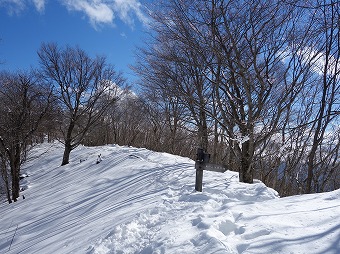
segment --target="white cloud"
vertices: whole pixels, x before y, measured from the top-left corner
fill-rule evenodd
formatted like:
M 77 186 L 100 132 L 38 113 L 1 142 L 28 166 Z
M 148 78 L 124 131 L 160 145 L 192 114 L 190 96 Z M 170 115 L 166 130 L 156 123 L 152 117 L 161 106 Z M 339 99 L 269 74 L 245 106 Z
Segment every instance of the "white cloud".
M 33 0 L 33 2 L 38 12 L 44 12 L 45 8 L 45 0 Z
M 20 14 L 23 10 L 25 10 L 27 6 L 26 6 L 29 2 L 26 0 L 0 0 L 0 7 L 2 6 L 6 8 L 10 16 L 11 15 L 16 14 L 16 15 Z M 32 0 L 31 3 L 33 3 L 38 12 L 43 12 L 45 8 L 45 0 Z
M 144 24 L 148 24 L 148 19 L 143 10 L 143 6 L 140 2 L 140 0 L 59 0 L 69 11 L 77 11 L 86 15 L 90 22 L 95 28 L 99 25 L 113 25 L 116 17 L 120 18 L 125 23 L 132 27 L 134 26 L 135 20 L 138 20 Z M 19 14 L 26 9 L 28 3 L 34 5 L 37 11 L 41 13 L 44 12 L 47 0 L 0 0 L 0 7 L 5 7 L 10 15 Z
M 333 55 L 328 56 L 327 60 L 324 52 L 317 51 L 317 50 L 311 47 L 306 47 L 296 53 L 298 53 L 299 57 L 300 55 L 304 61 L 310 65 L 313 71 L 320 75 L 323 75 L 325 71 L 326 71 L 329 76 L 330 75 L 334 75 L 339 72 L 339 68 L 337 59 L 335 59 Z M 328 68 L 325 70 L 325 66 L 326 67 Z M 327 66 L 324 65 L 326 65 L 327 62 Z
M 8 12 L 9 15 L 17 14 L 17 15 L 22 12 L 25 8 L 25 1 L 23 0 L 0 0 L 0 7 L 2 6 L 6 8 Z
M 92 25 L 96 26 L 96 24 L 111 24 L 114 18 L 114 14 L 111 8 L 106 4 L 100 1 L 94 0 L 86 1 L 88 0 L 64 0 L 63 2 L 67 9 L 71 11 L 77 11 L 84 12 L 88 18 L 89 18 Z
M 117 16 L 124 22 L 129 25 L 133 27 L 135 18 L 136 18 L 143 23 L 147 23 L 147 18 L 142 10 L 142 4 L 137 0 L 62 0 L 63 4 L 71 11 L 79 11 L 84 13 L 89 19 L 91 24 L 95 27 L 102 24 L 113 24 L 116 16 Z
M 147 18 L 143 12 L 142 10 L 142 6 L 140 2 L 136 0 L 114 0 L 113 3 L 113 7 L 118 14 L 121 20 L 130 25 L 133 25 L 134 21 L 133 16 L 134 14 L 142 23 L 146 23 L 148 22 Z

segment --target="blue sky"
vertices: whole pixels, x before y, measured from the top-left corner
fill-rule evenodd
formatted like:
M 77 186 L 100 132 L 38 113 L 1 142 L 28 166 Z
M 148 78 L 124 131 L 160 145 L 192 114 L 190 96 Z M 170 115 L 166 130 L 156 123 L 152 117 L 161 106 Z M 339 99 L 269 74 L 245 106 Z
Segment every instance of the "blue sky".
M 37 51 L 42 43 L 54 42 L 61 46 L 68 45 L 73 46 L 77 45 L 84 50 L 91 56 L 100 55 L 106 55 L 108 63 L 115 65 L 117 71 L 122 71 L 129 82 L 133 83 L 136 78 L 128 66 L 135 63 L 134 54 L 136 46 L 141 46 L 148 20 L 146 14 L 145 1 L 141 0 L 0 0 L 0 70 L 16 71 L 21 70 L 25 71 L 38 66 L 38 60 Z

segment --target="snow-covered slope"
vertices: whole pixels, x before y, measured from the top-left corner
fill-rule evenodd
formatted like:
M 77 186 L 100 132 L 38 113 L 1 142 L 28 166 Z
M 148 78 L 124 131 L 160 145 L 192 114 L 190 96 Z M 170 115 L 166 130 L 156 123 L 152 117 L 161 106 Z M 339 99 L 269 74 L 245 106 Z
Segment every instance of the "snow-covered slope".
M 141 253 L 145 254 L 160 253 L 296 253 L 340 253 L 340 190 L 328 193 L 279 198 L 274 190 L 267 188 L 261 181 L 251 185 L 239 183 L 236 173 L 228 171 L 224 173 L 204 172 L 203 193 L 194 192 L 195 176 L 194 162 L 189 159 L 163 153 L 158 153 L 143 149 L 116 146 L 88 147 L 80 147 L 71 153 L 71 161 L 69 165 L 61 167 L 62 146 L 57 144 L 41 144 L 30 152 L 31 159 L 22 167 L 29 176 L 22 183 L 27 189 L 21 193 L 26 197 L 9 206 L 4 200 L 0 207 L 0 253 Z M 97 156 L 101 154 L 102 161 L 96 165 Z

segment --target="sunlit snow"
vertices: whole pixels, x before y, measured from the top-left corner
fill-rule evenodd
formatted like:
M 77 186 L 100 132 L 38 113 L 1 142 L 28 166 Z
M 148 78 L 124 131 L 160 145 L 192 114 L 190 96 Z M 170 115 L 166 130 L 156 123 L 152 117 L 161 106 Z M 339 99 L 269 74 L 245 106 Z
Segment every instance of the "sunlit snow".
M 143 149 L 110 145 L 98 147 L 79 147 L 71 153 L 70 165 L 60 167 L 63 149 L 59 143 L 49 144 L 45 143 L 34 148 L 30 153 L 30 158 L 23 166 L 23 172 L 28 175 L 22 182 L 23 191 L 18 202 L 9 205 L 3 200 L 0 207 L 0 253 L 118 253 L 141 253 L 145 254 L 168 253 L 192 253 L 196 254 L 217 253 L 319 253 L 340 254 L 340 190 L 326 193 L 279 198 L 276 192 L 257 180 L 253 185 L 239 183 L 237 173 L 228 171 L 224 173 L 204 172 L 202 193 L 194 191 L 195 179 L 194 160 L 163 153 L 158 153 Z M 101 163 L 96 163 L 99 153 L 102 159 Z

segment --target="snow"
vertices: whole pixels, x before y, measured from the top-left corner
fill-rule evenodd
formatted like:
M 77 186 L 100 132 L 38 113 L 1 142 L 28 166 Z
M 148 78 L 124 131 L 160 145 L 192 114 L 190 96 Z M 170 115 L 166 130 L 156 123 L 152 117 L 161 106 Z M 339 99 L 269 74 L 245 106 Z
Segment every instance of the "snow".
M 70 164 L 60 167 L 63 147 L 56 143 L 51 144 L 45 143 L 34 148 L 30 153 L 30 158 L 23 166 L 23 173 L 28 176 L 22 180 L 24 198 L 10 205 L 3 201 L 0 205 L 0 253 L 85 253 L 89 254 L 116 253 L 140 253 L 144 254 L 177 253 L 193 253 L 197 254 L 220 253 L 340 253 L 340 190 L 326 193 L 279 198 L 276 192 L 257 180 L 254 184 L 239 183 L 237 173 L 228 171 L 224 173 L 204 172 L 203 183 L 203 192 L 194 192 L 195 176 L 194 161 L 187 158 L 137 148 L 112 145 L 97 147 L 79 147 L 71 153 Z M 101 154 L 101 163 L 96 163 L 99 154 Z

